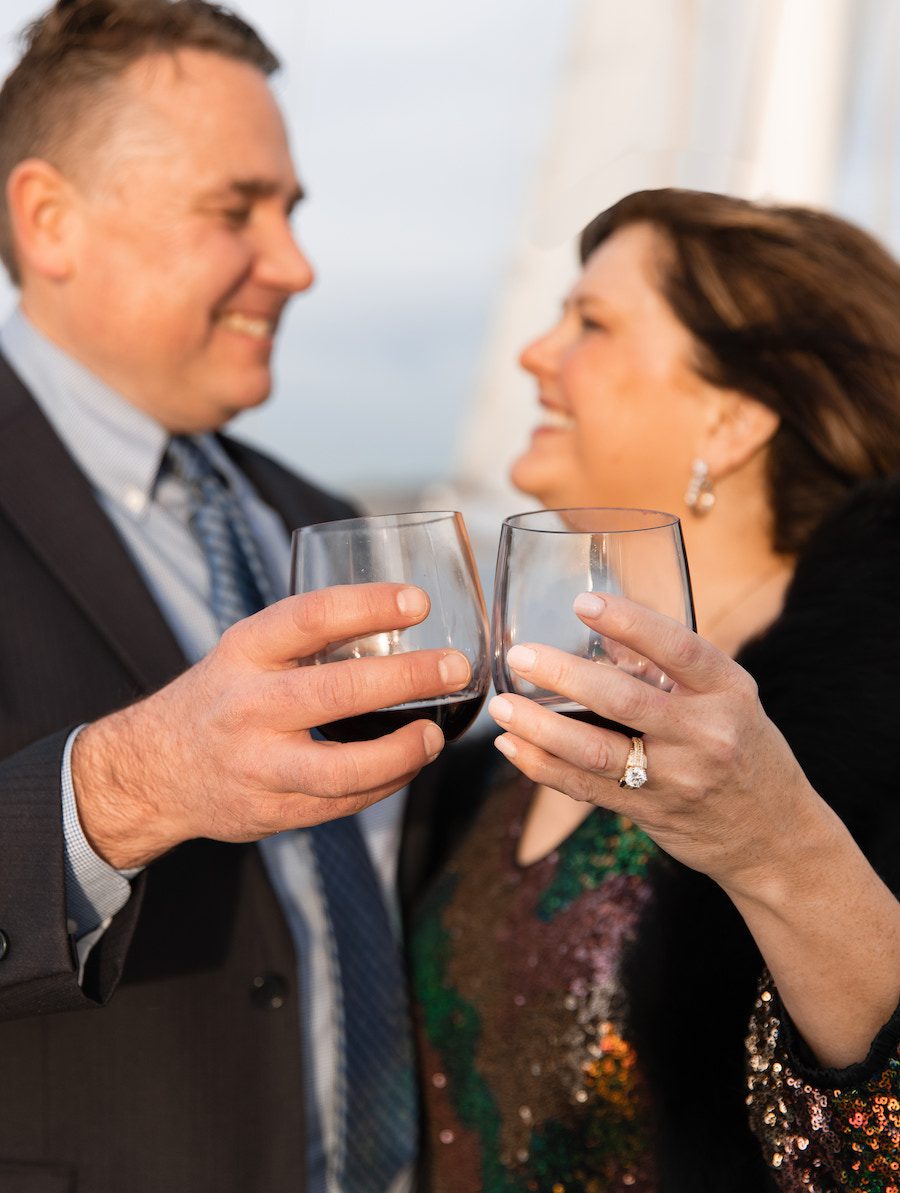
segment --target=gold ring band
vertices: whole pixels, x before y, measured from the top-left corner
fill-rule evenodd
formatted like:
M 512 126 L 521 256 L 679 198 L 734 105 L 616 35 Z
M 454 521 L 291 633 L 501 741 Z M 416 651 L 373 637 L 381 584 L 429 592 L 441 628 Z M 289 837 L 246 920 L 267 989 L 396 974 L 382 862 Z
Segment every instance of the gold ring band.
M 634 735 L 631 739 L 631 746 L 623 773 L 619 781 L 619 787 L 636 789 L 642 787 L 647 781 L 647 758 L 642 739 Z

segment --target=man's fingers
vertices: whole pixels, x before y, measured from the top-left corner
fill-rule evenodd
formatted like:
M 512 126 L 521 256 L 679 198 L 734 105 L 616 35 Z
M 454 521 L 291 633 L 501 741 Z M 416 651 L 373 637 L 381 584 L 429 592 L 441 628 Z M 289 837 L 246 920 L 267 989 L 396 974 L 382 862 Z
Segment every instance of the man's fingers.
M 282 819 L 280 830 L 297 827 L 307 827 L 324 821 L 355 814 L 396 792 L 414 779 L 418 771 L 414 771 L 387 784 L 359 793 L 344 797 L 318 797 L 314 799 L 304 794 L 283 803 L 280 814 Z
M 348 743 L 314 742 L 305 737 L 296 739 L 284 738 L 275 746 L 268 764 L 274 788 L 288 797 L 298 793 L 298 807 L 311 796 L 329 801 L 351 801 L 341 805 L 341 812 L 354 811 L 402 786 L 424 766 L 435 759 L 444 745 L 443 733 L 432 721 L 419 720 L 402 727 L 391 734 L 368 741 Z M 289 797 L 285 802 L 284 811 L 288 812 L 293 802 Z
M 255 687 L 259 695 L 253 714 L 273 730 L 288 731 L 315 727 L 375 710 L 448 695 L 464 687 L 472 677 L 468 659 L 458 651 L 440 649 L 408 652 L 390 656 L 356 659 L 290 669 L 265 676 Z
M 739 669 L 728 656 L 679 622 L 621 597 L 608 594 L 585 593 L 575 599 L 574 610 L 585 623 L 605 636 L 627 647 L 655 663 L 664 673 L 680 685 L 696 692 L 714 691 L 728 686 Z
M 233 626 L 223 637 L 223 645 L 241 652 L 249 660 L 263 667 L 289 666 L 296 660 L 313 655 L 331 643 L 414 625 L 426 618 L 430 607 L 427 595 L 423 590 L 408 585 L 380 583 L 336 586 L 286 598 Z

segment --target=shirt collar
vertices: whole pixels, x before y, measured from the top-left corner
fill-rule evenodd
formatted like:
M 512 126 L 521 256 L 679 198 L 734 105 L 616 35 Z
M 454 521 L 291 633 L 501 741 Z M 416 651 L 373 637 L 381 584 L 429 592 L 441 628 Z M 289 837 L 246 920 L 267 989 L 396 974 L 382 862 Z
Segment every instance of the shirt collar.
M 140 516 L 149 502 L 169 436 L 165 428 L 149 415 L 137 408 L 38 331 L 19 307 L 0 330 L 0 347 L 93 487 L 133 515 Z

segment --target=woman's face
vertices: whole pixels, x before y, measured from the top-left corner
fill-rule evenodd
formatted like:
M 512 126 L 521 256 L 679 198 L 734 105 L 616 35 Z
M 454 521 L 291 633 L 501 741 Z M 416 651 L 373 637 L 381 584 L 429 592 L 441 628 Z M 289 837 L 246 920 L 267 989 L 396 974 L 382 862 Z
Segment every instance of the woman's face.
M 693 458 L 700 455 L 714 415 L 715 389 L 697 375 L 691 365 L 692 339 L 657 289 L 658 261 L 663 242 L 651 225 L 643 223 L 620 228 L 590 256 L 556 326 L 524 349 L 519 362 L 538 381 L 538 399 L 546 414 L 524 454 L 517 459 L 510 475 L 515 486 L 552 508 L 579 506 L 640 506 L 680 512 Z

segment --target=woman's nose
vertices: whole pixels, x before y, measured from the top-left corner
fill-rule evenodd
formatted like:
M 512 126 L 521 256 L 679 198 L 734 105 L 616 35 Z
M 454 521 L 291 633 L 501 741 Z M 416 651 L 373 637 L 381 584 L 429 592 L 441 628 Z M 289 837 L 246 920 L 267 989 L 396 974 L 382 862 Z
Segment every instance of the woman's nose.
M 545 376 L 555 369 L 558 358 L 558 328 L 554 328 L 528 343 L 520 353 L 519 362 L 522 368 L 537 377 Z

